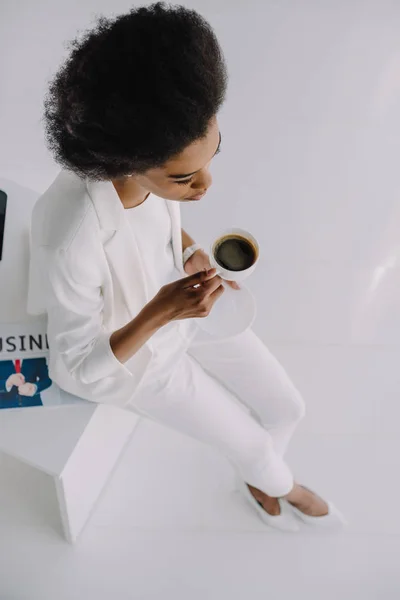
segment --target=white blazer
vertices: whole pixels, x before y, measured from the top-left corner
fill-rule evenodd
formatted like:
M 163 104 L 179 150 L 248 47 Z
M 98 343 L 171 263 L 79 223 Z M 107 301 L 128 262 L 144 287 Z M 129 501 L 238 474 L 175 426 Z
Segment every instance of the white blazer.
M 144 281 L 145 258 L 140 255 L 134 236 L 125 215 L 123 206 L 111 182 L 92 182 L 81 179 L 72 173 L 63 170 L 36 204 L 33 211 L 31 230 L 31 256 L 28 301 L 28 313 L 33 314 L 47 313 L 50 354 L 50 376 L 62 389 L 92 401 L 123 406 L 130 400 L 145 372 L 152 355 L 151 339 L 129 361 L 129 369 L 117 360 L 110 347 L 109 339 L 112 333 L 135 317 L 147 302 Z M 179 202 L 167 201 L 172 223 L 172 242 L 176 267 L 183 277 L 181 226 Z

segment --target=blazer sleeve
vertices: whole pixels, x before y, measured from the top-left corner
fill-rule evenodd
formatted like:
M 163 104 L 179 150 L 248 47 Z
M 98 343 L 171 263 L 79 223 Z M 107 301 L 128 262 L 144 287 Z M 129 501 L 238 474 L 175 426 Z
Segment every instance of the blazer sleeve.
M 12 371 L 10 372 L 6 365 L 9 361 L 1 361 L 0 359 L 0 393 L 8 393 L 10 390 L 6 386 L 8 378 L 12 373 Z
M 8 389 L 7 391 L 6 385 L 7 379 L 0 379 L 0 393 L 5 393 L 10 391 Z
M 35 395 L 40 393 L 47 389 L 52 385 L 52 381 L 49 376 L 47 362 L 46 364 L 46 359 L 38 359 L 38 364 L 37 362 L 38 367 L 35 374 L 36 380 L 34 383 L 37 389 Z
M 48 319 L 48 329 L 50 352 L 56 352 L 72 378 L 84 384 L 91 384 L 109 376 L 133 375 L 115 356 L 110 345 L 110 337 L 113 331 L 107 331 L 103 322 L 103 299 L 101 286 L 95 283 L 90 276 L 91 271 L 83 252 L 79 257 L 60 248 L 44 261 L 47 266 L 47 280 L 49 287 L 46 300 Z

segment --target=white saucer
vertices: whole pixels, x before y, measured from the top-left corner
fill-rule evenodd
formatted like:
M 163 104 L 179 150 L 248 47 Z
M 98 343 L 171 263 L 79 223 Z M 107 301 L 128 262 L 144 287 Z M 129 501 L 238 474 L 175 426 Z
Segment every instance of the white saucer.
M 245 331 L 252 326 L 256 316 L 256 302 L 254 297 L 248 289 L 241 284 L 241 290 L 234 290 L 224 282 L 225 291 L 221 298 L 217 301 L 208 317 L 200 319 L 196 319 L 199 327 L 214 337 L 222 338 L 233 337 Z

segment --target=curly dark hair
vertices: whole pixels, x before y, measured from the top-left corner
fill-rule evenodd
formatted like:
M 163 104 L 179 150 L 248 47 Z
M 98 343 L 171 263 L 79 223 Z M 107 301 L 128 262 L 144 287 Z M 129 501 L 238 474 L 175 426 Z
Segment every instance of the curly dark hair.
M 211 118 L 216 114 L 224 99 L 227 85 L 227 72 L 222 52 L 214 32 L 206 20 L 196 12 L 182 7 L 157 3 L 147 7 L 134 8 L 128 13 L 113 19 L 100 18 L 95 27 L 73 42 L 71 54 L 51 82 L 45 101 L 44 119 L 47 143 L 57 162 L 80 176 L 99 180 L 117 178 L 134 173 L 142 173 L 150 168 L 160 166 L 191 143 L 205 135 Z

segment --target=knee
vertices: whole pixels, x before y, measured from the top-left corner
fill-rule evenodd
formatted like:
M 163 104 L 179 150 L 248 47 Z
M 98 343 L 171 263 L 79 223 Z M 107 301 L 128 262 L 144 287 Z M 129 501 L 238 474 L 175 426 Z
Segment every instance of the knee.
M 301 421 L 304 417 L 306 413 L 306 408 L 304 400 L 301 394 L 297 391 L 296 392 L 293 398 L 292 406 L 293 420 L 297 422 Z
M 298 423 L 304 418 L 306 410 L 304 401 L 301 395 L 297 390 L 293 389 L 288 395 L 281 399 L 281 405 L 282 409 L 281 418 L 282 422 L 287 423 Z

